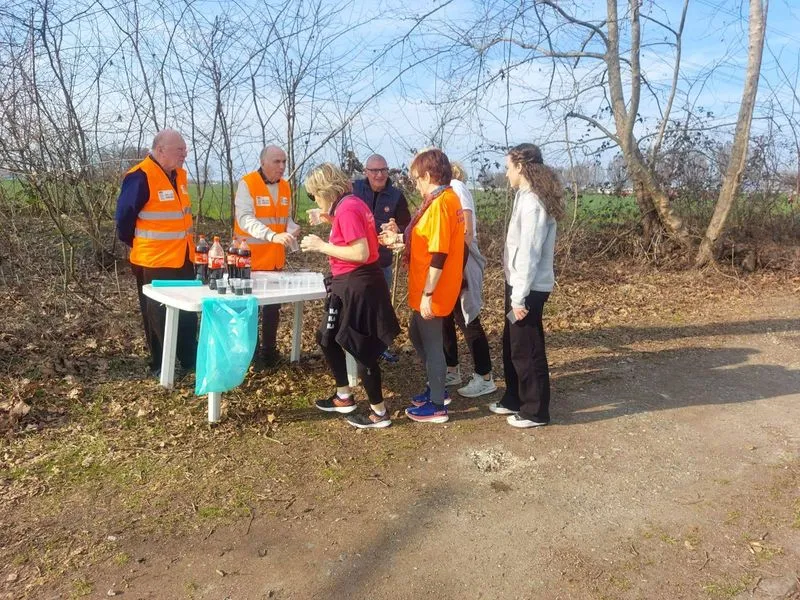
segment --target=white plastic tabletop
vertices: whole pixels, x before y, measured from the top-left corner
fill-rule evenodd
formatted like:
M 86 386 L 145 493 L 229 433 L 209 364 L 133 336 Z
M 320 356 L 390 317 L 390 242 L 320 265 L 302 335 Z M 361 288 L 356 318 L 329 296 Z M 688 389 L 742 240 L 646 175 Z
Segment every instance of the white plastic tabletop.
M 143 294 L 165 305 L 192 312 L 202 312 L 202 300 L 207 297 L 235 297 L 229 287 L 226 294 L 222 296 L 215 290 L 210 290 L 207 285 L 196 287 L 153 287 L 150 283 L 143 287 Z M 257 300 L 259 305 L 293 303 L 311 300 L 324 299 L 326 295 L 324 284 L 320 281 L 312 285 L 293 288 L 281 288 L 272 285 L 265 290 L 254 290 L 253 295 Z

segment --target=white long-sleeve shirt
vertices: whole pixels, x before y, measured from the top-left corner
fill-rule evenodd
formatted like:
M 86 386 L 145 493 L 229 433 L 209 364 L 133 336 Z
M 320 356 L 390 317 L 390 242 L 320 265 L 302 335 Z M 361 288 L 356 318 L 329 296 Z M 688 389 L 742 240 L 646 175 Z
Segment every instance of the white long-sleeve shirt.
M 259 221 L 255 216 L 254 201 L 245 182 L 239 181 L 235 198 L 235 216 L 239 227 L 251 236 L 255 238 L 271 241 L 276 232 Z M 294 222 L 290 216 L 287 225 L 287 232 L 293 235 L 300 229 L 299 225 Z M 278 192 L 278 185 L 277 184 L 267 184 L 271 197 L 276 199 L 279 197 Z
M 554 286 L 554 254 L 557 225 L 555 219 L 547 214 L 543 205 L 538 196 L 532 190 L 519 190 L 515 197 L 504 249 L 504 269 L 506 281 L 511 287 L 511 305 L 515 308 L 525 308 L 524 300 L 531 291 L 550 292 Z

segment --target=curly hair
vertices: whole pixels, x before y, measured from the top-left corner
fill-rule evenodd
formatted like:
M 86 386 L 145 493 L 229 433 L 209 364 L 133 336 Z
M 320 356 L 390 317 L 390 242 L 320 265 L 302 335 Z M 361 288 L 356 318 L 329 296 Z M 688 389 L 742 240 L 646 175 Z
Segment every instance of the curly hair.
M 440 149 L 432 148 L 420 152 L 414 158 L 409 168 L 412 177 L 422 177 L 426 173 L 430 174 L 431 182 L 437 185 L 449 185 L 452 179 L 452 168 L 448 158 Z
M 559 221 L 565 214 L 564 196 L 561 183 L 555 172 L 549 167 L 544 165 L 541 151 L 538 146 L 528 143 L 524 143 L 511 148 L 507 155 L 512 163 L 521 167 L 521 174 L 532 190 L 540 199 L 543 204 L 547 214 Z
M 340 197 L 352 191 L 352 183 L 345 173 L 340 168 L 330 163 L 322 163 L 309 171 L 305 178 L 303 184 L 307 192 L 311 196 L 318 196 L 331 203 L 335 202 Z

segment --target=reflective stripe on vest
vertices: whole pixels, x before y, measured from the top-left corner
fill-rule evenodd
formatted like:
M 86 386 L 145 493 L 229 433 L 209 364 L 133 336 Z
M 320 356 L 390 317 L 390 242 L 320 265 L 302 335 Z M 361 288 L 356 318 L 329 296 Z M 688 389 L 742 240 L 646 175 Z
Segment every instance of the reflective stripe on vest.
M 135 236 L 143 239 L 166 240 L 181 240 L 185 238 L 188 232 L 165 232 L 145 230 L 137 228 L 135 230 Z
M 267 217 L 265 218 L 257 218 L 258 221 L 263 224 L 268 226 L 271 225 L 275 225 L 279 224 L 286 225 L 288 224 L 288 217 Z
M 144 220 L 183 220 L 186 211 L 140 211 L 138 214 L 138 218 Z

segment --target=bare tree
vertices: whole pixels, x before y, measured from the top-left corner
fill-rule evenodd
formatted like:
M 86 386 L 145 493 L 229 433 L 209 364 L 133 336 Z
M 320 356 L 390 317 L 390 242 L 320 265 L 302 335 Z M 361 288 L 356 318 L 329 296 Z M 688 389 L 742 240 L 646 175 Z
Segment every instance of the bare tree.
M 698 251 L 696 261 L 696 266 L 703 266 L 715 260 L 715 250 L 717 242 L 724 228 L 729 213 L 734 202 L 744 169 L 749 145 L 750 132 L 760 76 L 765 36 L 768 7 L 768 0 L 750 0 L 749 19 L 748 65 L 745 80 L 745 84 L 730 159 L 714 212 Z

